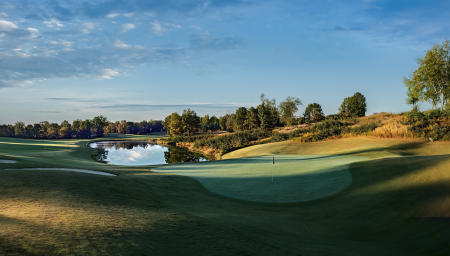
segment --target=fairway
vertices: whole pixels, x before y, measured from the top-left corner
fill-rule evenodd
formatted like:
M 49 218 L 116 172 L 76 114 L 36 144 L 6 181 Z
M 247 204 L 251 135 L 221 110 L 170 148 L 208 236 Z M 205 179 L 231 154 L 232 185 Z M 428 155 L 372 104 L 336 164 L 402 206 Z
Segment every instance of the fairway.
M 199 181 L 204 187 L 213 192 L 225 196 L 248 201 L 280 203 L 303 202 L 330 196 L 348 187 L 352 183 L 352 178 L 348 168 L 348 164 L 367 159 L 360 156 L 329 156 L 307 155 L 276 155 L 274 165 L 272 156 L 263 156 L 196 164 L 173 165 L 151 169 L 152 171 L 189 176 Z
M 0 164 L 0 255 L 259 255 L 448 255 L 450 231 L 449 221 L 450 213 L 450 144 L 446 142 L 429 142 L 413 140 L 358 137 L 312 143 L 300 143 L 291 141 L 253 146 L 229 153 L 226 157 L 243 157 L 203 163 L 162 166 L 116 166 L 94 161 L 95 150 L 87 146 L 90 140 L 56 140 L 48 141 L 0 138 L 0 159 L 9 161 Z M 118 175 L 113 177 L 65 171 L 65 168 L 97 171 Z M 18 170 L 24 168 L 41 168 L 38 170 Z M 275 178 L 272 184 L 272 165 Z M 275 153 L 275 166 L 271 164 Z M 145 138 L 129 136 L 141 140 Z

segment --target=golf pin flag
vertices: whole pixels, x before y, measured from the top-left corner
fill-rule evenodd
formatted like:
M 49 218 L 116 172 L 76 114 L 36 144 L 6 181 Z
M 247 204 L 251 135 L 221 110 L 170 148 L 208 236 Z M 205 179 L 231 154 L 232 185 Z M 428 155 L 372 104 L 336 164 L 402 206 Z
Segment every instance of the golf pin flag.
M 275 163 L 275 159 L 273 154 L 273 160 L 272 158 L 273 162 L 272 160 L 273 166 Z

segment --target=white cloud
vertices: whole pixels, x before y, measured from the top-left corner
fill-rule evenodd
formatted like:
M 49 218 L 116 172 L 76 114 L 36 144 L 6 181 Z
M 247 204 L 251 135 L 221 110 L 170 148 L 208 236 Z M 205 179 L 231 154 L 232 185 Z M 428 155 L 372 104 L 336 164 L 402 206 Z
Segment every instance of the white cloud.
M 43 21 L 43 22 L 46 26 L 51 28 L 55 27 L 60 28 L 64 26 L 60 21 L 54 18 L 51 19 L 46 21 Z
M 181 25 L 177 24 L 169 23 L 161 23 L 157 21 L 153 21 L 155 22 L 152 22 L 152 31 L 156 34 L 160 35 L 164 33 L 168 32 L 172 30 L 179 29 L 181 28 Z
M 115 13 L 109 13 L 109 14 L 105 16 L 110 19 L 117 17 L 119 14 Z
M 131 13 L 127 13 L 123 14 L 124 17 L 128 17 L 129 18 L 134 16 L 134 13 L 130 12 Z
M 39 31 L 37 28 L 28 27 L 26 30 L 30 33 L 30 37 L 32 38 L 36 38 Z
M 30 55 L 25 52 L 20 48 L 16 48 L 14 50 L 13 48 L 13 52 L 17 55 L 16 56 L 23 58 L 26 58 L 30 56 Z
M 100 76 L 101 79 L 113 79 L 114 77 L 119 75 L 120 73 L 116 70 L 108 68 L 106 68 L 102 70 L 102 74 Z
M 4 13 L 5 12 L 0 12 L 0 17 L 8 17 L 8 14 Z
M 73 42 L 62 40 L 61 39 L 61 43 L 64 47 L 65 45 L 65 50 L 72 50 Z
M 160 24 L 162 23 L 157 22 L 153 22 L 152 25 L 152 29 L 154 33 L 158 34 L 162 34 L 164 31 L 164 29 L 162 25 Z
M 0 20 L 0 31 L 11 31 L 15 29 L 18 29 L 18 26 L 12 22 L 4 20 Z
M 131 48 L 131 46 L 127 44 L 120 40 L 118 40 L 114 43 L 114 47 L 123 49 L 127 49 Z
M 58 45 L 64 46 L 65 47 L 61 50 L 69 51 L 72 51 L 73 50 L 72 48 L 74 44 L 73 42 L 64 40 L 52 40 L 54 41 L 50 41 L 49 44 L 57 46 Z
M 127 24 L 122 24 L 121 28 L 121 32 L 123 33 L 127 32 L 136 28 L 135 24 L 129 23 L 125 23 Z
M 90 22 L 86 22 L 82 24 L 81 32 L 85 34 L 89 34 L 91 31 L 95 29 L 96 25 L 94 23 Z

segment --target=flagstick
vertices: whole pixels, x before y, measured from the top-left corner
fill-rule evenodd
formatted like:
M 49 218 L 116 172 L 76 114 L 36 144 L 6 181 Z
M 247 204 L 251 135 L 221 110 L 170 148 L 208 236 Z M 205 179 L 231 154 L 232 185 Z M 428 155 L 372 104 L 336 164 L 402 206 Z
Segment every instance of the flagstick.
M 275 159 L 273 155 L 273 159 L 272 172 L 272 184 L 274 180 L 273 171 L 274 173 L 274 169 Z

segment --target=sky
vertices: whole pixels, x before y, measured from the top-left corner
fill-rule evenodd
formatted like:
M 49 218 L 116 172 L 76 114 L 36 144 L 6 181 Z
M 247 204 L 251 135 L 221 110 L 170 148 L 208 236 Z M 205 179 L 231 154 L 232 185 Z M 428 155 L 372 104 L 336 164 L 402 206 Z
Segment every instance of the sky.
M 417 68 L 417 59 L 425 54 L 426 50 L 450 37 L 450 1 L 446 0 L 317 0 L 313 1 L 245 0 L 92 0 L 45 0 L 0 0 L 0 123 L 53 121 L 85 119 L 104 114 L 110 121 L 125 120 L 137 121 L 161 119 L 172 112 L 190 108 L 200 114 L 221 115 L 232 112 L 239 106 L 256 106 L 261 93 L 280 102 L 289 96 L 298 97 L 303 102 L 298 114 L 303 112 L 307 104 L 315 102 L 321 104 L 325 114 L 337 113 L 342 100 L 358 91 L 367 96 L 368 114 L 379 112 L 401 112 L 411 109 L 406 103 L 406 88 L 402 80 Z

